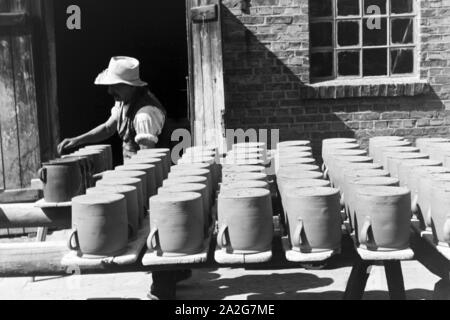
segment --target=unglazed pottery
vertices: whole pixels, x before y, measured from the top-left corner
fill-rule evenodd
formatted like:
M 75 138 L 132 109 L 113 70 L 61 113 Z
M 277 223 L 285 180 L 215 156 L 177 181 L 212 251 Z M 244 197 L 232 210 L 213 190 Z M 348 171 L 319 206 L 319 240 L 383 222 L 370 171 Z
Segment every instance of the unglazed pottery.
M 153 196 L 150 200 L 151 213 L 150 214 L 150 223 L 151 231 L 147 241 L 147 246 L 153 250 L 157 251 L 161 254 L 177 256 L 190 255 L 199 253 L 203 250 L 204 232 L 204 219 L 201 195 L 198 193 L 182 192 L 184 193 L 170 193 Z
M 431 211 L 432 227 L 433 233 L 439 245 L 450 247 L 450 184 L 444 184 L 446 185 L 434 186 L 431 195 Z
M 142 171 L 146 173 L 146 180 L 148 197 L 150 197 L 157 194 L 156 177 L 156 171 L 155 173 L 156 168 L 154 165 L 148 164 L 125 164 L 127 165 L 117 166 L 115 168 L 116 171 Z
M 240 189 L 220 192 L 218 199 L 218 222 L 219 232 L 217 238 L 218 245 L 223 248 L 232 253 L 244 253 L 249 254 L 267 251 L 271 249 L 273 234 L 273 218 L 271 198 L 270 192 L 265 189 Z
M 74 197 L 84 193 L 84 179 L 80 162 L 76 159 L 62 159 L 43 164 L 43 166 L 38 173 L 40 179 L 44 185 L 44 198 L 46 202 L 60 203 L 61 202 L 69 202 Z
M 128 231 L 127 206 L 125 196 L 117 194 L 96 194 L 79 196 L 72 199 L 72 232 L 69 238 L 69 249 L 76 250 L 85 258 L 90 258 L 107 257 L 119 255 L 126 249 L 128 241 Z
M 407 249 L 409 247 L 411 211 L 411 197 L 410 192 L 407 188 L 395 187 L 378 186 L 376 187 L 365 187 L 356 190 L 355 202 L 356 220 L 356 232 L 360 244 L 366 246 L 368 250 L 386 251 Z
M 126 207 L 128 225 L 130 226 L 130 231 L 129 235 L 130 239 L 135 239 L 139 228 L 139 223 L 140 209 L 138 206 L 138 195 L 136 187 L 124 185 L 118 185 L 116 186 L 103 186 L 91 188 L 87 190 L 87 195 L 106 194 L 122 194 L 125 198 L 127 206 Z
M 408 183 L 408 178 L 411 171 L 412 170 L 417 167 L 432 167 L 436 166 L 437 167 L 442 166 L 441 162 L 429 159 L 417 159 L 413 160 L 409 160 L 403 161 L 399 164 L 398 174 L 398 178 L 400 181 L 400 186 L 409 188 Z
M 314 187 L 310 188 L 293 189 L 286 193 L 284 203 L 288 219 L 290 240 L 293 250 L 300 251 L 305 253 L 338 249 L 341 245 L 341 222 L 339 198 L 339 191 L 336 189 L 320 187 Z
M 124 163 L 126 164 L 124 165 L 131 164 L 150 164 L 155 166 L 155 181 L 157 188 L 161 187 L 162 186 L 162 182 L 164 179 L 163 167 L 163 163 L 161 159 L 160 158 L 156 158 L 142 157 L 136 156 L 129 159 L 125 159 Z

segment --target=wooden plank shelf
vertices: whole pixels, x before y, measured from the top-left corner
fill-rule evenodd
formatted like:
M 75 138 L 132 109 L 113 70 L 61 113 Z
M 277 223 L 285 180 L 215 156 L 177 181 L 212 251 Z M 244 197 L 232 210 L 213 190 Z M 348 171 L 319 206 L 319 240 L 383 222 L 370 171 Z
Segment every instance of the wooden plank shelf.
M 61 265 L 66 268 L 76 266 L 81 270 L 96 269 L 101 269 L 109 265 L 122 266 L 134 264 L 138 259 L 140 254 L 144 248 L 149 234 L 149 217 L 147 216 L 143 222 L 143 224 L 137 235 L 136 239 L 128 243 L 128 245 L 122 254 L 116 256 L 90 259 L 80 256 L 78 252 L 72 251 L 64 256 L 61 261 Z

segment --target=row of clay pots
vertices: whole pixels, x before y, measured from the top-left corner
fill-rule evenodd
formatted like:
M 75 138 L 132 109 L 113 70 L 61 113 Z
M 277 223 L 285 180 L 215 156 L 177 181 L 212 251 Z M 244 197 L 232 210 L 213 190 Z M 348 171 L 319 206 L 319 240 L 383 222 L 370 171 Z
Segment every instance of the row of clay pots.
M 171 167 L 170 172 L 155 196 L 150 198 L 150 221 L 151 231 L 147 241 L 148 247 L 167 256 L 179 256 L 196 254 L 204 250 L 204 240 L 208 235 L 211 222 L 211 209 L 214 199 L 214 191 L 217 187 L 218 175 L 214 160 L 218 149 L 211 147 L 193 147 L 179 160 L 177 165 Z
M 334 139 L 329 139 L 323 147 L 325 152 L 328 174 L 334 186 L 341 191 L 341 204 L 343 204 L 351 225 L 360 244 L 371 250 L 398 250 L 407 248 L 409 244 L 409 230 L 411 214 L 411 196 L 408 189 L 399 187 L 399 182 L 398 178 L 389 177 L 390 173 L 388 170 L 382 170 L 382 164 L 372 162 L 372 157 L 377 156 L 383 160 L 382 151 L 385 145 L 397 144 L 403 140 L 397 137 L 378 137 L 371 140 L 369 144 L 369 156 L 353 156 L 355 150 L 361 150 L 354 147 L 355 143 L 333 143 Z M 335 155 L 336 145 L 340 151 Z
M 292 250 L 306 253 L 339 249 L 341 244 L 341 225 L 339 195 L 339 191 L 330 187 L 329 181 L 323 180 L 324 176 L 311 154 L 310 143 L 298 146 L 295 142 L 286 141 L 279 144 L 277 152 L 279 156 L 279 167 L 277 173 L 277 184 L 283 207 L 284 220 L 287 227 Z M 308 159 L 313 160 L 306 162 L 302 159 Z
M 269 178 L 266 173 L 267 157 L 267 148 L 265 143 L 240 143 L 232 146 L 232 150 L 227 155 L 223 163 L 222 174 L 222 181 L 218 198 L 218 224 L 219 232 L 217 238 L 217 245 L 230 253 L 253 254 L 271 250 L 273 234 L 273 217 L 272 201 L 269 183 Z M 244 157 L 250 160 L 257 158 L 258 162 L 254 161 L 241 161 Z
M 72 198 L 72 226 L 73 232 L 68 243 L 72 250 L 78 250 L 85 258 L 110 256 L 119 254 L 125 250 L 129 240 L 135 239 L 148 209 L 148 199 L 156 193 L 156 186 L 161 183 L 156 172 L 160 172 L 160 179 L 163 179 L 165 158 L 169 154 L 169 149 L 154 149 L 148 154 L 138 154 L 121 166 L 117 166 L 114 170 L 103 171 L 98 177 L 102 178 L 96 182 L 96 187 L 87 189 L 87 195 Z
M 44 186 L 44 198 L 46 202 L 53 203 L 69 202 L 74 197 L 80 195 L 85 194 L 87 188 L 92 187 L 94 183 L 93 175 L 100 172 L 104 169 L 108 169 L 112 168 L 112 155 L 111 146 L 107 145 L 96 145 L 83 148 L 69 155 L 64 156 L 62 159 L 57 159 L 44 163 L 38 173 L 39 178 L 42 182 Z
M 444 166 L 450 167 L 450 139 L 444 138 L 422 138 L 418 139 L 416 143 L 418 148 L 422 150 L 420 151 L 430 155 L 430 159 L 442 162 Z

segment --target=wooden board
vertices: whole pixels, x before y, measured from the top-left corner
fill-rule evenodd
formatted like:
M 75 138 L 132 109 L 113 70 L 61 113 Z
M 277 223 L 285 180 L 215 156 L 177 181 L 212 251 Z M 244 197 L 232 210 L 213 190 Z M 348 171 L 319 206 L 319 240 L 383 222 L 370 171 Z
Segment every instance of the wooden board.
M 19 203 L 15 204 L 4 204 L 0 205 L 0 228 L 13 228 L 44 227 L 63 228 L 71 226 L 71 216 L 70 207 L 69 210 L 55 211 L 50 210 L 46 212 L 42 208 L 37 207 L 35 203 Z
M 303 253 L 298 251 L 292 250 L 292 248 L 288 237 L 284 236 L 281 240 L 282 240 L 282 244 L 285 255 L 287 261 L 294 262 L 322 262 L 327 260 L 336 255 L 341 253 L 341 249 L 333 250 L 310 252 L 312 253 Z
M 438 252 L 448 260 L 450 260 L 450 246 L 442 244 L 436 244 L 435 241 L 433 233 L 430 231 L 424 231 L 421 233 L 421 237 L 424 239 L 434 247 L 435 247 Z
M 20 162 L 18 138 L 18 131 L 15 104 L 14 79 L 12 56 L 12 42 L 10 36 L 0 34 L 0 115 L 1 113 L 0 121 L 2 164 L 0 173 L 3 178 L 0 186 L 3 190 L 4 188 L 15 189 L 21 187 L 20 170 Z
M 167 255 L 163 253 L 159 253 L 150 249 L 147 250 L 142 260 L 142 264 L 145 266 L 161 266 L 176 265 L 174 266 L 183 265 L 191 265 L 202 264 L 207 262 L 210 245 L 212 238 L 212 229 L 210 229 L 209 235 L 204 242 L 202 251 L 198 254 L 182 256 L 175 256 Z
M 17 117 L 21 178 L 21 187 L 26 187 L 30 186 L 32 178 L 34 178 L 40 166 L 39 130 L 38 125 L 35 81 L 32 51 L 32 40 L 30 35 L 21 35 L 13 38 L 13 50 L 15 77 L 15 96 Z
M 140 254 L 145 246 L 147 238 L 149 234 L 149 217 L 146 217 L 141 228 L 137 234 L 137 238 L 129 243 L 124 253 L 120 255 L 111 257 L 94 259 L 88 259 L 78 256 L 77 252 L 72 251 L 64 256 L 61 261 L 61 265 L 65 267 L 76 266 L 80 268 L 80 270 L 95 269 L 100 269 L 109 266 L 122 266 L 134 264 L 138 259 Z
M 186 4 L 188 27 L 188 40 L 190 61 L 190 74 L 191 108 L 194 118 L 192 122 L 194 130 L 195 145 L 216 145 L 223 149 L 225 133 L 224 120 L 225 100 L 224 96 L 223 73 L 222 41 L 221 34 L 220 1 L 216 0 L 187 0 Z M 210 20 L 203 22 L 193 22 L 191 8 L 209 5 L 216 5 L 218 10 L 216 20 Z
M 214 254 L 214 259 L 217 263 L 222 264 L 230 265 L 237 264 L 252 264 L 265 263 L 271 260 L 273 255 L 272 250 L 267 251 L 259 253 L 251 254 L 239 254 L 227 253 L 227 251 L 218 247 L 216 247 Z
M 35 202 L 43 198 L 43 191 L 38 189 L 16 189 L 14 190 L 7 190 L 3 192 L 0 192 L 0 204 L 16 203 L 20 203 Z

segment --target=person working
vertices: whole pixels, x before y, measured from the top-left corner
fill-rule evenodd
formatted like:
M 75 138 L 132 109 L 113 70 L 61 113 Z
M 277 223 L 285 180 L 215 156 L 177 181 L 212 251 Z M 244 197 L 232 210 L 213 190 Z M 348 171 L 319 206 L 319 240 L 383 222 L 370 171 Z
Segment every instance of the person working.
M 108 139 L 117 131 L 123 143 L 123 153 L 124 159 L 129 158 L 136 154 L 138 150 L 154 148 L 158 142 L 158 137 L 161 133 L 166 119 L 166 111 L 162 104 L 150 91 L 147 87 L 147 83 L 141 80 L 139 71 L 140 63 L 136 58 L 119 56 L 111 58 L 108 68 L 97 76 L 94 84 L 108 86 L 108 93 L 115 99 L 115 104 L 111 111 L 111 116 L 107 121 L 90 131 L 77 137 L 64 139 L 58 146 L 58 153 L 62 154 L 69 149 L 72 149 L 81 145 L 95 143 Z M 190 278 L 191 270 L 183 270 L 181 271 L 161 271 L 152 273 L 153 283 L 149 295 L 149 299 L 175 299 L 175 283 Z

